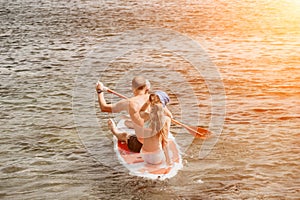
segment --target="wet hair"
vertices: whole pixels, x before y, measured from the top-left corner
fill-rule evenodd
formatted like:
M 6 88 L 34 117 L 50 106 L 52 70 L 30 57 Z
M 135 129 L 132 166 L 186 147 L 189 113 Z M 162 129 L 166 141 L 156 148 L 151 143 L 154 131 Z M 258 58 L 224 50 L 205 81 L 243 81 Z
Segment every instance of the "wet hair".
M 145 92 L 145 94 L 149 93 L 150 88 L 151 86 L 149 81 L 147 80 L 142 76 L 137 76 L 133 78 L 132 81 L 132 87 L 134 91 L 140 91 L 146 89 Z
M 150 114 L 150 126 L 152 130 L 152 134 L 154 135 L 159 134 L 159 136 L 161 139 L 162 143 L 162 147 L 163 147 L 167 144 L 168 130 L 168 125 L 164 119 L 163 118 L 165 114 L 164 115 L 164 110 L 163 105 L 162 105 L 158 96 L 154 94 L 151 94 L 149 97 L 150 103 L 151 101 L 152 106 Z
M 142 90 L 146 88 L 146 85 L 141 85 L 143 86 L 140 86 L 134 89 L 137 90 Z
M 147 80 L 142 76 L 137 76 L 133 78 L 132 81 L 132 88 L 135 90 L 140 90 L 144 89 L 147 85 Z

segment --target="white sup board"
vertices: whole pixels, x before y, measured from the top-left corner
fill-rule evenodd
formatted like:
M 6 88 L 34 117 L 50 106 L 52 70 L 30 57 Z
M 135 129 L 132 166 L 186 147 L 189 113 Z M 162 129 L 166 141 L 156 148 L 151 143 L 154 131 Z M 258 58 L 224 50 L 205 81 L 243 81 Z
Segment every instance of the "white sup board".
M 116 137 L 113 138 L 114 144 L 114 149 L 119 160 L 121 164 L 125 166 L 129 171 L 131 175 L 143 177 L 151 179 L 155 179 L 164 180 L 164 179 L 174 177 L 182 167 L 182 158 L 177 144 L 172 134 L 170 132 L 169 137 L 169 142 L 170 155 L 174 165 L 170 166 L 166 165 L 165 159 L 161 164 L 156 165 L 152 165 L 144 162 L 140 153 L 135 153 L 130 151 L 127 146 L 126 142 L 122 142 L 118 141 Z M 126 132 L 130 134 L 134 134 L 134 129 L 128 128 L 125 124 L 125 119 L 121 119 L 117 124 L 117 128 L 122 131 Z

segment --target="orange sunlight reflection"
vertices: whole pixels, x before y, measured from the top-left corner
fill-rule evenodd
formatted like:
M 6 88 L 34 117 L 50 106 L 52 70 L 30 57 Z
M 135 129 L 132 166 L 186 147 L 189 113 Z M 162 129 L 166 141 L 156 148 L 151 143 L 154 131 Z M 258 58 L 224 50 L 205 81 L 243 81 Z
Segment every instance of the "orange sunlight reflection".
M 285 0 L 289 5 L 291 10 L 295 12 L 294 13 L 298 15 L 299 17 L 300 15 L 300 0 Z

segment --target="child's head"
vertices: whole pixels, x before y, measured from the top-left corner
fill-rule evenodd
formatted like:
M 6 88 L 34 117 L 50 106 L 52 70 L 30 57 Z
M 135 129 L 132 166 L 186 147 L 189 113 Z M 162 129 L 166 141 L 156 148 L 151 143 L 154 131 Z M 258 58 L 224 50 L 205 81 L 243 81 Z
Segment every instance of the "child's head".
M 150 95 L 149 98 L 150 101 L 152 105 L 155 104 L 161 103 L 163 106 L 164 108 L 167 104 L 168 102 L 169 104 L 170 99 L 168 95 L 165 92 L 161 91 L 156 91 L 155 93 Z
M 157 96 L 154 92 L 153 94 L 150 94 L 149 99 L 150 102 L 152 106 L 156 104 L 162 103 L 161 102 L 159 98 L 158 95 Z

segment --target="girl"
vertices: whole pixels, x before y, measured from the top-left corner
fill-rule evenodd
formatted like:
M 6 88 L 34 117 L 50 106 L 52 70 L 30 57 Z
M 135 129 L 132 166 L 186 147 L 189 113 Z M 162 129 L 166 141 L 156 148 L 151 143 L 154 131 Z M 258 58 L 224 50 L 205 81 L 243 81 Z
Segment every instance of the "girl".
M 166 93 L 161 91 L 157 91 L 149 96 L 149 100 L 143 105 L 140 111 L 140 115 L 144 120 L 144 140 L 141 152 L 144 161 L 150 164 L 160 164 L 163 160 L 164 156 L 168 165 L 171 165 L 172 163 L 169 153 L 168 140 L 168 136 L 170 128 L 172 113 L 167 109 L 166 105 L 169 101 L 169 97 Z M 149 106 L 151 107 L 150 113 L 146 112 L 146 111 Z

